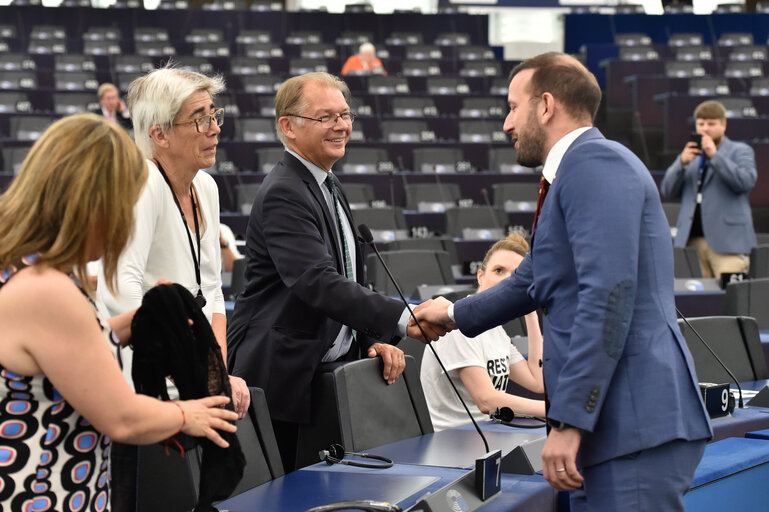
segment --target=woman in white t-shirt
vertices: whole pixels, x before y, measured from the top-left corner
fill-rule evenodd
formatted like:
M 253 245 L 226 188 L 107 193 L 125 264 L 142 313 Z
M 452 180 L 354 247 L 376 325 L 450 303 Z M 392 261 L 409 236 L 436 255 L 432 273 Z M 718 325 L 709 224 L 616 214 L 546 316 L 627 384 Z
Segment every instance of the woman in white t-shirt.
M 545 417 L 544 401 L 528 399 L 506 393 L 508 378 L 533 392 L 544 393 L 544 385 L 540 361 L 542 357 L 542 337 L 536 312 L 532 312 L 525 317 L 528 334 L 528 362 L 519 352 L 501 326 L 489 330 L 474 338 L 468 338 L 458 330 L 450 332 L 432 344 L 450 376 L 476 420 L 488 419 L 488 413 L 499 407 L 510 407 L 515 413 Z M 425 350 L 421 370 L 421 381 L 435 431 L 441 430 L 469 423 L 469 419 L 431 351 Z M 494 244 L 487 253 L 477 274 L 480 293 L 511 275 L 521 262 L 529 249 L 528 243 L 521 236 L 513 234 Z

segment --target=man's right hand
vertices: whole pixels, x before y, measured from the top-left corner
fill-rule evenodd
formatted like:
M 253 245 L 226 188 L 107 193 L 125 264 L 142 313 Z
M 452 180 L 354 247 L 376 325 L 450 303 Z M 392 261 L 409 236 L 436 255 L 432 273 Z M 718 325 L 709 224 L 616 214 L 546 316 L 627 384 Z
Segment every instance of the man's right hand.
M 685 147 L 680 156 L 680 160 L 683 167 L 684 167 L 695 158 L 701 154 L 702 150 L 698 148 L 696 142 L 690 141 Z
M 433 341 L 447 332 L 456 329 L 456 325 L 449 317 L 447 312 L 449 307 L 452 303 L 443 297 L 439 297 L 435 299 L 419 305 L 413 312 L 427 333 L 429 338 Z M 416 328 L 412 318 L 409 323 L 409 331 L 413 326 Z M 427 343 L 420 335 L 418 339 Z M 440 335 L 433 338 L 433 334 Z

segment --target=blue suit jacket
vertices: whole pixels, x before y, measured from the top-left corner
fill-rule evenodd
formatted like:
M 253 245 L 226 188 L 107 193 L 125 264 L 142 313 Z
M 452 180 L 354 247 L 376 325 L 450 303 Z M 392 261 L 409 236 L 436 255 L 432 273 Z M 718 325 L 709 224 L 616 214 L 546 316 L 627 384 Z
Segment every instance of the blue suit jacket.
M 485 292 L 455 303 L 455 321 L 464 334 L 474 337 L 488 328 L 542 307 L 544 340 L 543 371 L 550 402 L 549 417 L 576 426 L 584 431 L 577 463 L 585 467 L 677 439 L 701 439 L 713 436 L 700 395 L 691 355 L 676 323 L 673 286 L 673 259 L 669 231 L 656 187 L 647 169 L 631 152 L 619 144 L 605 139 L 596 128 L 583 133 L 567 150 L 544 203 L 531 251 L 511 277 Z
M 725 136 L 713 158 L 709 161 L 708 169 L 702 189 L 703 199 L 701 207 L 701 216 L 704 235 L 709 245 L 714 252 L 725 254 L 747 254 L 756 243 L 749 198 L 749 193 L 756 183 L 757 175 L 754 152 L 748 144 L 732 141 Z M 681 198 L 681 208 L 678 219 L 675 245 L 681 247 L 686 246 L 689 238 L 696 205 L 697 186 L 700 157 L 696 158 L 683 168 L 679 156 L 667 170 L 660 187 L 663 196 L 672 199 Z

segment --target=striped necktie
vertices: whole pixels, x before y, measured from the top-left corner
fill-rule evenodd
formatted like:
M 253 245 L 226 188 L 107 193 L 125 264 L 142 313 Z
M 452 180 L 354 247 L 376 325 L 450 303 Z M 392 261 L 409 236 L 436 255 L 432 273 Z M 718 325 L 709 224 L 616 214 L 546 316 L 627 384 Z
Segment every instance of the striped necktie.
M 348 246 L 341 219 L 344 214 L 341 207 L 335 183 L 333 179 L 333 175 L 329 173 L 324 183 L 331 193 L 337 220 L 337 227 L 343 250 L 345 267 L 345 274 L 348 279 L 355 280 L 350 252 Z

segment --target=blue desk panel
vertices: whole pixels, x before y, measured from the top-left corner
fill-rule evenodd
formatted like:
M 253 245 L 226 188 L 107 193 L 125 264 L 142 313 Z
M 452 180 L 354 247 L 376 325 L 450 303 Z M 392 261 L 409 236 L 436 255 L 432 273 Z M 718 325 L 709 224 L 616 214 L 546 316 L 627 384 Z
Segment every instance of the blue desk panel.
M 475 430 L 457 429 L 450 429 L 432 434 L 428 434 L 374 448 L 369 452 L 387 457 L 400 464 L 412 464 L 426 466 L 436 466 L 456 468 L 474 468 L 475 460 L 486 452 L 482 440 Z M 528 432 L 524 430 L 517 430 L 509 429 L 501 432 L 488 431 L 484 432 L 491 451 L 498 449 L 505 455 L 521 444 L 527 442 L 542 438 L 545 432 Z
M 743 409 L 736 408 L 732 415 L 726 417 L 711 419 L 711 423 L 714 433 L 713 442 L 732 437 L 744 437 L 746 433 L 769 428 L 769 408 L 755 407 L 747 407 Z
M 769 479 L 769 443 L 761 439 L 730 438 L 707 446 L 701 462 L 696 471 L 692 487 L 683 499 L 687 509 L 700 512 L 734 510 L 763 510 L 769 502 L 769 488 L 766 484 Z
M 217 505 L 218 509 L 242 512 L 254 512 L 258 511 L 273 512 L 301 512 L 313 507 L 338 501 L 347 500 L 365 499 L 398 503 L 413 495 L 426 490 L 441 479 L 433 476 L 401 475 L 359 472 L 346 474 L 331 471 L 311 471 L 299 470 L 261 485 Z

